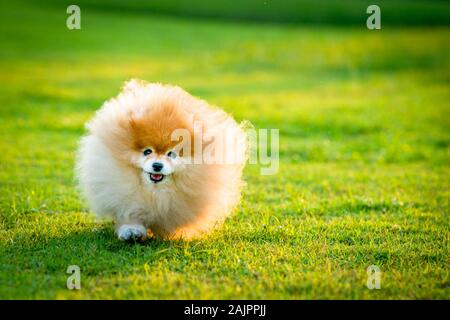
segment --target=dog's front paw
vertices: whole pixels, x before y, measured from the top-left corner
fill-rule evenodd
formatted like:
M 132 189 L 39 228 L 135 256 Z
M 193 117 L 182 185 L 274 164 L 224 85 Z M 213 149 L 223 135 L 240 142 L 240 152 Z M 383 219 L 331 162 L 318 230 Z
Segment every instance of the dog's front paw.
M 145 227 L 141 225 L 130 225 L 126 224 L 120 226 L 117 232 L 119 239 L 125 241 L 134 241 L 143 240 L 145 239 L 147 235 L 147 231 Z

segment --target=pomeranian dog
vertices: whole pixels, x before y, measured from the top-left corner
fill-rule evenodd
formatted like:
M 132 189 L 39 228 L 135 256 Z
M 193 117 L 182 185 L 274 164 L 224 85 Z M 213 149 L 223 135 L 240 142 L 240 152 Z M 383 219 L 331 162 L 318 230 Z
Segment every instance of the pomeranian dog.
M 117 97 L 107 101 L 87 124 L 88 134 L 81 139 L 76 168 L 80 188 L 91 208 L 98 217 L 111 218 L 115 221 L 119 239 L 127 241 L 143 240 L 149 235 L 164 239 L 197 237 L 217 226 L 230 214 L 238 203 L 243 185 L 242 173 L 247 156 L 247 137 L 244 129 L 245 123 L 239 124 L 222 110 L 194 97 L 179 87 L 149 83 L 137 79 L 126 82 L 121 92 Z

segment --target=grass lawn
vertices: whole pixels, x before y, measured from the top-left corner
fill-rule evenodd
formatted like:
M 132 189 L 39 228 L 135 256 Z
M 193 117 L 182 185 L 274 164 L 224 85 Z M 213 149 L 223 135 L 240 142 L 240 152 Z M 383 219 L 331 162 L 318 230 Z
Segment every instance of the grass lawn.
M 450 91 L 450 27 L 391 27 L 369 32 L 364 25 L 316 26 L 245 23 L 149 15 L 117 10 L 82 9 L 82 31 L 67 31 L 65 6 L 42 6 L 20 1 L 0 4 L 0 299 L 31 298 L 56 299 L 172 298 L 253 299 L 388 299 L 433 298 L 450 299 L 449 261 Z M 246 187 L 241 205 L 223 227 L 204 239 L 189 242 L 149 240 L 142 244 L 124 244 L 117 240 L 111 223 L 96 221 L 77 192 L 73 169 L 77 143 L 84 132 L 84 124 L 105 100 L 116 94 L 124 81 L 133 77 L 176 84 L 232 113 L 237 120 L 248 119 L 258 128 L 280 128 L 280 170 L 276 176 L 261 176 L 257 165 L 245 168 Z M 82 290 L 69 291 L 66 287 L 68 265 L 80 265 Z M 381 268 L 381 290 L 368 290 L 366 268 L 374 264 Z

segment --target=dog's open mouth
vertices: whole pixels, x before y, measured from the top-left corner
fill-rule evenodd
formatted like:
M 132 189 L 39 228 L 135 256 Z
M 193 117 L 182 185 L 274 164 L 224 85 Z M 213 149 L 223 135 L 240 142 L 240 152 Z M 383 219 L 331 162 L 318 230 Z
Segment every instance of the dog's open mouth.
M 165 176 L 162 174 L 156 174 L 150 173 L 149 176 L 151 181 L 155 183 L 157 183 L 161 182 L 164 178 Z

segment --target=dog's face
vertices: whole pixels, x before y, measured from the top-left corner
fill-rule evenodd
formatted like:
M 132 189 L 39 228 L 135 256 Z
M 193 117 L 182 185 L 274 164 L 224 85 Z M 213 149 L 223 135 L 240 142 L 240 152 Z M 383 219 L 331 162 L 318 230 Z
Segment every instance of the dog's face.
M 146 184 L 155 185 L 168 183 L 185 167 L 183 159 L 187 154 L 184 148 L 182 139 L 174 140 L 173 132 L 180 129 L 185 130 L 190 134 L 192 126 L 187 116 L 169 105 L 162 105 L 161 107 L 153 109 L 146 114 L 132 115 L 127 119 L 128 125 L 129 141 L 132 151 L 132 161 L 139 171 L 143 179 Z
M 157 153 L 155 150 L 159 149 L 157 147 L 149 146 L 141 150 L 141 154 L 138 161 L 139 166 L 142 170 L 143 179 L 147 182 L 153 183 L 155 184 L 163 182 L 166 178 L 170 180 L 170 176 L 182 167 L 182 161 L 176 151 L 172 150 L 166 150 L 162 153 Z

